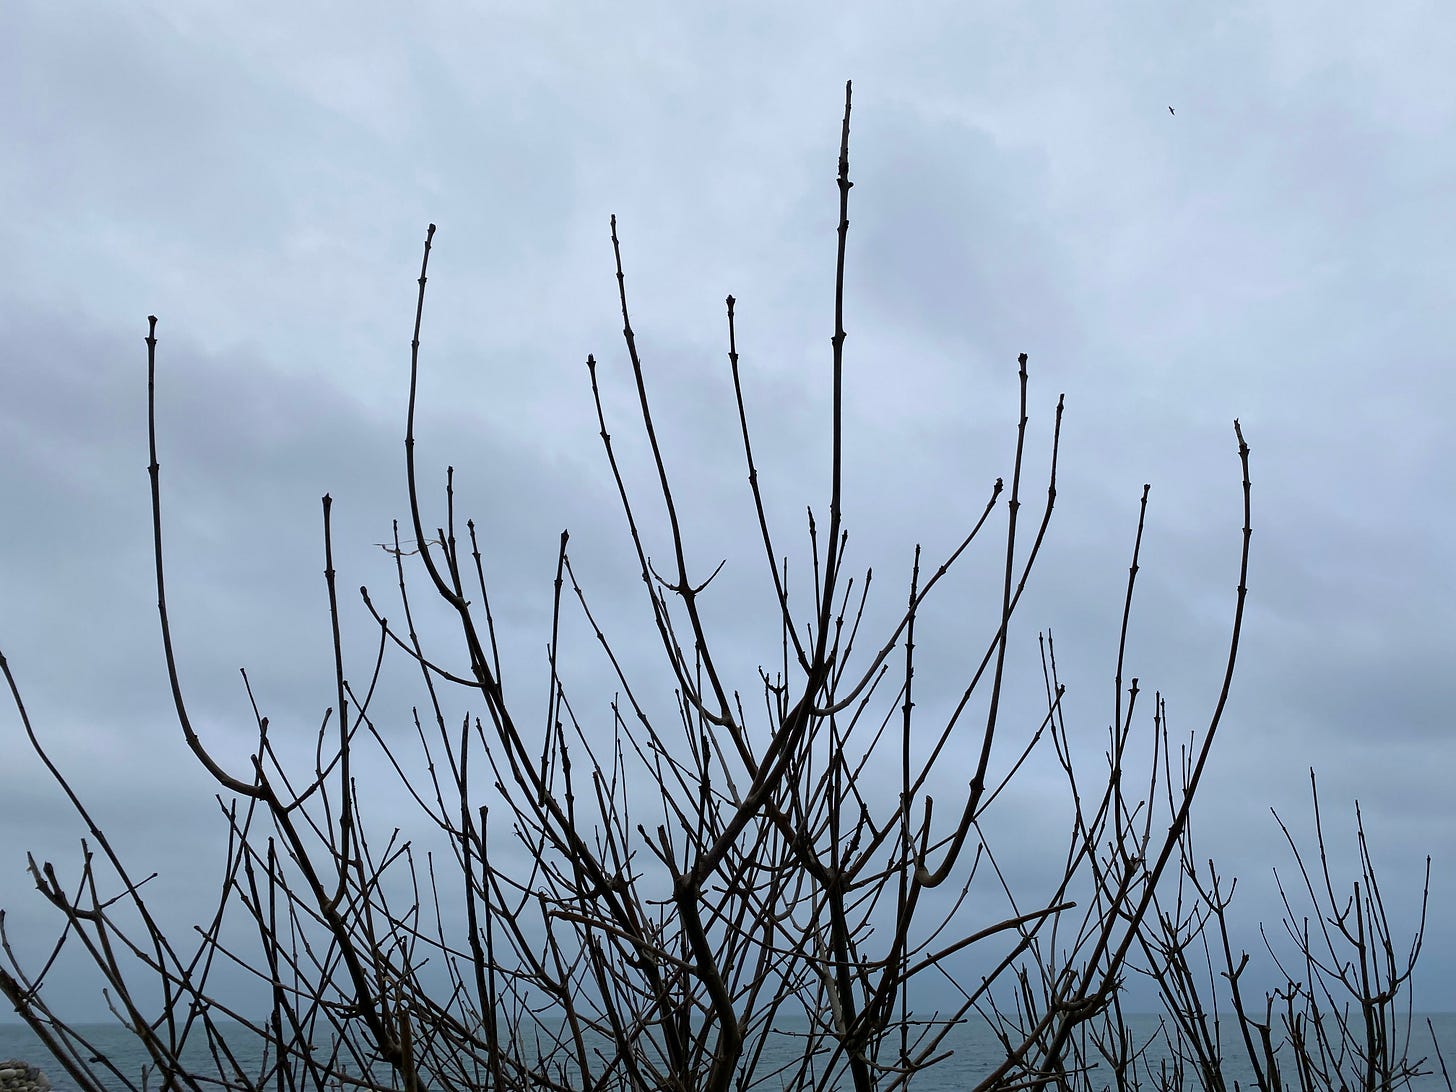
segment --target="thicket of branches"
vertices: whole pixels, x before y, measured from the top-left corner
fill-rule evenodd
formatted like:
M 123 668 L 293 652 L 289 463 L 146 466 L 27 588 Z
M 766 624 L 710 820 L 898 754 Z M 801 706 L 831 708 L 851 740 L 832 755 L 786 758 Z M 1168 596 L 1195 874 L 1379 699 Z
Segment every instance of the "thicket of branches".
M 988 485 L 984 509 L 947 557 L 913 561 L 898 618 L 882 633 L 864 629 L 871 577 L 849 572 L 842 505 L 845 262 L 848 231 L 850 100 L 847 86 L 839 159 L 827 510 L 809 513 L 810 576 L 791 575 L 765 511 L 741 381 L 732 296 L 725 334 L 743 453 L 781 640 L 749 688 L 729 677 L 701 605 L 713 576 L 689 556 L 632 326 L 615 218 L 611 234 L 625 346 L 670 553 L 662 566 L 648 556 L 639 500 L 617 460 L 593 357 L 587 360 L 601 435 L 654 625 L 631 639 L 659 646 L 677 714 L 665 720 L 598 621 L 562 535 L 555 565 L 546 717 L 507 700 L 485 566 L 475 523 L 457 521 L 452 470 L 441 524 L 428 525 L 416 478 L 415 427 L 431 225 L 418 278 L 407 417 L 408 529 L 393 544 L 400 602 L 390 616 L 361 588 L 375 627 L 371 670 L 362 682 L 346 673 L 327 496 L 323 497 L 323 544 L 335 666 L 334 695 L 312 768 L 286 768 L 255 702 L 256 746 L 248 768 L 224 769 L 190 719 L 167 608 L 156 419 L 157 319 L 147 334 L 151 498 L 161 632 L 178 723 L 196 761 L 221 791 L 229 838 L 215 913 L 186 944 L 160 927 L 141 883 L 48 755 L 1 657 L 26 734 L 89 828 L 78 877 L 31 859 L 30 873 L 63 922 L 56 948 L 81 946 L 104 978 L 114 1011 L 147 1051 L 150 1083 L 165 1089 L 559 1089 L 902 1088 L 952 1054 L 961 1024 L 989 1020 L 1004 1049 L 977 1077 L 980 1088 L 1227 1087 L 1236 1055 L 1260 1088 L 1398 1087 L 1412 1076 L 1408 982 L 1421 942 L 1398 954 L 1360 829 L 1362 878 L 1347 893 L 1321 860 L 1287 896 L 1289 938 L 1280 988 L 1251 997 L 1226 913 L 1232 886 L 1193 850 L 1190 812 L 1231 688 L 1243 617 L 1251 531 L 1249 449 L 1234 421 L 1242 484 L 1242 533 L 1230 488 L 1230 560 L 1239 572 L 1219 697 L 1197 737 L 1172 740 L 1160 693 L 1149 703 L 1123 665 L 1148 497 L 1143 488 L 1116 651 L 1116 702 L 1104 770 L 1075 770 L 1053 641 L 1044 636 L 1040 723 L 1005 725 L 1009 632 L 1055 508 L 1062 401 L 1041 471 L 1028 452 L 1028 356 L 1019 355 L 1020 400 L 1010 477 Z M 1011 890 L 984 829 L 985 818 L 1035 748 L 1053 750 L 1071 810 L 1058 883 L 1031 895 Z M 997 569 L 1000 606 L 960 635 L 976 652 L 939 718 L 918 711 L 916 622 L 950 571 L 977 555 Z M 79 1088 L 139 1087 L 50 1005 L 43 988 L 56 953 L 27 971 L 8 947 L 0 988 Z M 433 854 L 371 828 L 352 764 L 365 746 L 382 752 L 439 837 Z M 557 670 L 560 627 L 568 611 L 587 622 L 616 681 L 612 702 L 574 696 Z M 371 704 L 385 655 L 406 656 L 418 670 L 421 700 L 409 735 L 376 723 Z M 1122 1008 L 1133 975 L 1152 976 L 1167 1007 L 1159 1044 L 1134 1039 Z M 421 586 L 454 616 L 456 645 L 447 659 L 414 628 Z M 241 1011 L 215 985 L 222 968 L 241 964 L 269 986 L 267 1012 Z M 933 801 L 932 774 L 969 756 L 960 799 Z M 960 990 L 956 1004 L 924 1012 L 917 987 L 934 976 Z M 989 917 L 971 891 L 998 891 L 1009 911 Z M 246 950 L 231 939 L 241 921 L 255 940 Z

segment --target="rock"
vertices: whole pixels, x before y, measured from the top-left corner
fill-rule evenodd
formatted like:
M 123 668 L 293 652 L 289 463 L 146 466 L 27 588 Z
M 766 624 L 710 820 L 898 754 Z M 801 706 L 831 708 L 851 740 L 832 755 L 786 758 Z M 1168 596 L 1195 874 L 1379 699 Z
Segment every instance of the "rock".
M 10 1059 L 0 1062 L 0 1092 L 50 1092 L 51 1086 L 49 1081 L 38 1068 L 20 1060 Z

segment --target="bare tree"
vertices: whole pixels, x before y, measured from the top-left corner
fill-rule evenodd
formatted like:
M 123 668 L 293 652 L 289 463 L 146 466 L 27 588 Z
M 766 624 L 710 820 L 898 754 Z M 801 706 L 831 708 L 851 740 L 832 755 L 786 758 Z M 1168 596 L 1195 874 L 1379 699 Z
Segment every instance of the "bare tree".
M 664 721 L 598 620 L 562 535 L 555 562 L 545 718 L 508 699 L 476 524 L 456 521 L 453 468 L 446 477 L 444 520 L 428 527 L 418 484 L 414 439 L 431 224 L 418 277 L 405 442 L 409 538 L 391 542 L 401 600 L 393 621 L 360 589 L 374 622 L 372 667 L 363 685 L 346 674 L 327 495 L 323 499 L 323 545 L 334 654 L 334 702 L 323 719 L 312 769 L 286 769 L 255 701 L 256 746 L 247 769 L 227 770 L 194 728 L 177 668 L 167 604 L 156 422 L 157 319 L 148 325 L 150 482 L 160 623 L 176 714 L 186 744 L 219 791 L 229 838 L 215 914 L 186 951 L 156 923 L 143 887 L 43 748 L 8 665 L 0 658 L 26 733 L 88 827 L 79 876 L 67 886 L 50 863 L 30 862 L 34 881 L 65 922 L 58 944 L 81 945 L 104 977 L 116 1014 L 144 1046 L 160 1088 L 606 1089 L 902 1088 L 950 1053 L 952 1031 L 980 1011 L 992 1015 L 1005 1055 L 979 1087 L 1077 1086 L 1088 1078 L 1085 1031 L 1116 1008 L 1131 958 L 1147 953 L 1164 921 L 1158 891 L 1185 867 L 1189 813 L 1230 691 L 1243 615 L 1250 536 L 1249 450 L 1234 422 L 1242 473 L 1243 532 L 1222 689 L 1197 746 L 1175 779 L 1155 717 L 1152 762 L 1130 768 L 1139 680 L 1123 681 L 1124 658 L 1148 494 L 1144 486 L 1118 644 L 1115 711 L 1106 774 L 1088 783 L 1074 772 L 1053 643 L 1045 637 L 1041 723 L 1004 725 L 1011 627 L 1055 507 L 1062 402 L 1058 400 L 1040 510 L 1027 521 L 1028 355 L 1019 355 L 1019 403 L 1011 478 L 990 484 L 981 515 L 933 570 L 915 549 L 903 609 L 884 633 L 862 632 L 872 576 L 849 573 L 842 508 L 845 258 L 848 231 L 850 96 L 847 84 L 839 157 L 827 525 L 809 511 L 809 591 L 795 595 L 765 511 L 740 374 L 733 296 L 727 298 L 727 348 L 743 454 L 781 639 L 754 682 L 761 709 L 743 701 L 701 606 L 714 575 L 690 560 L 635 338 L 615 217 L 611 234 L 625 346 L 670 553 L 661 567 L 649 557 L 637 498 L 615 452 L 593 357 L 586 360 L 602 438 L 653 622 L 676 713 Z M 982 823 L 1034 749 L 1052 748 L 1065 774 L 1072 817 L 1059 883 L 1029 899 L 1011 891 Z M 976 650 L 947 715 L 929 722 L 916 708 L 916 620 L 947 574 L 991 536 L 1000 605 L 965 642 Z M 43 988 L 55 955 L 29 973 L 12 957 L 0 988 L 80 1088 L 138 1087 L 48 1004 Z M 436 853 L 369 829 L 353 763 L 360 747 L 378 748 L 440 837 Z M 604 713 L 575 701 L 559 669 L 560 626 L 569 612 L 591 628 L 619 689 Z M 391 650 L 416 665 L 421 691 L 412 753 L 371 712 L 382 660 Z M 454 617 L 458 646 L 450 664 L 428 654 L 414 622 L 418 581 Z M 267 1014 L 239 1011 L 214 985 L 220 965 L 247 967 L 271 992 Z M 943 1012 L 917 1009 L 917 984 L 956 965 L 982 968 Z M 937 810 L 929 790 L 933 772 L 966 753 L 973 757 L 963 798 Z M 971 913 L 972 888 L 1005 891 L 1006 914 Z M 1130 784 L 1167 800 L 1166 814 L 1131 803 Z M 229 940 L 224 924 L 247 923 L 257 944 L 248 951 Z M 477 710 L 455 720 L 447 691 L 468 693 Z M 160 992 L 158 1007 L 141 1001 L 143 982 Z
M 1251 956 L 1237 945 L 1228 913 L 1237 883 L 1197 856 L 1190 827 L 1182 831 L 1178 883 L 1160 893 L 1138 939 L 1142 962 L 1137 970 L 1156 982 L 1166 1016 L 1150 1042 L 1134 1044 L 1118 1021 L 1110 1020 L 1082 1046 L 1117 1073 L 1118 1087 L 1195 1088 L 1219 1092 L 1236 1086 L 1236 1073 L 1262 1092 L 1404 1088 L 1438 1068 L 1446 1088 L 1452 1087 L 1433 1024 L 1425 1021 L 1434 1058 L 1413 1054 L 1416 1031 L 1412 979 L 1425 931 L 1431 860 L 1427 857 L 1418 915 L 1408 947 L 1400 948 L 1385 905 L 1357 803 L 1356 820 L 1359 877 L 1345 888 L 1332 877 L 1314 771 L 1309 771 L 1318 865 L 1312 868 L 1284 820 L 1274 816 L 1292 854 L 1299 882 L 1292 889 L 1274 872 L 1285 914 L 1280 935 L 1260 934 L 1281 982 L 1256 999 L 1243 981 Z

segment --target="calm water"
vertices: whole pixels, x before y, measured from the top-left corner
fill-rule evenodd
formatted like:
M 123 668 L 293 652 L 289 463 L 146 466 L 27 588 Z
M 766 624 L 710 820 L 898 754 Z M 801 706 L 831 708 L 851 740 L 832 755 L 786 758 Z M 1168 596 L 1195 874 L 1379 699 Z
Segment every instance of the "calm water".
M 920 1092 L 957 1092 L 970 1087 L 1002 1059 L 995 1040 L 984 1028 L 973 1025 L 955 1032 L 947 1042 L 956 1055 L 912 1081 L 911 1088 Z M 74 1085 L 25 1026 L 0 1023 L 0 1058 L 20 1058 L 42 1068 L 56 1092 L 75 1092 Z M 122 1072 L 131 1075 L 139 1089 L 144 1056 L 131 1036 L 109 1025 L 78 1028 Z M 1448 1066 L 1456 1065 L 1456 1014 L 1432 1014 L 1431 1019 Z M 1428 1068 L 1437 1069 L 1424 1016 L 1418 1016 L 1410 1053 L 1412 1058 L 1428 1057 Z M 1438 1072 L 1410 1084 L 1412 1092 L 1445 1092 L 1446 1084 Z M 1129 1023 L 1141 1042 L 1157 1027 L 1157 1017 L 1135 1015 Z M 1230 1065 L 1225 1073 L 1247 1088 L 1251 1075 L 1246 1066 Z M 123 1092 L 125 1084 L 113 1081 L 114 1092 Z M 209 1064 L 203 1071 L 213 1072 Z

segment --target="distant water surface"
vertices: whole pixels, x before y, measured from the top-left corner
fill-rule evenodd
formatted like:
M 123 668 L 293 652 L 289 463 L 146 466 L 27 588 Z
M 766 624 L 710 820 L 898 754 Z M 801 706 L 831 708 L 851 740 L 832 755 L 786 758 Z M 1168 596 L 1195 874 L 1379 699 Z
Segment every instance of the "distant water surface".
M 1004 1058 L 995 1039 L 982 1025 L 972 1024 L 953 1032 L 945 1045 L 956 1052 L 953 1057 L 919 1076 L 909 1087 L 916 1092 L 964 1092 Z M 1407 1086 L 1414 1092 L 1445 1092 L 1446 1085 L 1440 1074 L 1425 1021 L 1430 1017 L 1448 1066 L 1456 1066 L 1456 1013 L 1417 1015 L 1411 1037 L 1411 1058 L 1428 1058 L 1425 1068 L 1435 1071 Z M 0 1023 L 0 1059 L 19 1058 L 39 1067 L 47 1076 L 56 1092 L 77 1092 L 73 1083 L 25 1025 Z M 112 1025 L 84 1025 L 77 1028 L 138 1089 L 143 1087 L 140 1074 L 147 1059 L 134 1037 Z M 1248 1089 L 1254 1083 L 1241 1049 L 1227 1050 L 1232 1064 L 1227 1065 L 1224 1073 Z M 1139 1014 L 1128 1020 L 1140 1043 L 1155 1033 L 1158 1017 Z M 229 1038 L 243 1059 L 256 1065 L 258 1054 L 255 1048 L 249 1058 L 241 1050 L 248 1037 L 240 1034 L 236 1040 Z M 204 1046 L 200 1047 L 199 1058 L 204 1073 L 215 1073 Z M 127 1083 L 113 1079 L 107 1083 L 112 1092 L 126 1092 Z M 780 1082 L 773 1080 L 758 1087 L 777 1090 Z M 155 1089 L 155 1078 L 147 1084 Z

